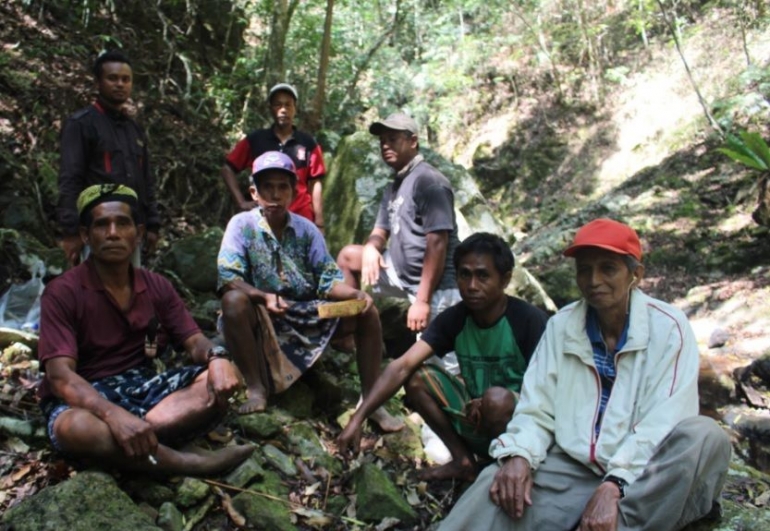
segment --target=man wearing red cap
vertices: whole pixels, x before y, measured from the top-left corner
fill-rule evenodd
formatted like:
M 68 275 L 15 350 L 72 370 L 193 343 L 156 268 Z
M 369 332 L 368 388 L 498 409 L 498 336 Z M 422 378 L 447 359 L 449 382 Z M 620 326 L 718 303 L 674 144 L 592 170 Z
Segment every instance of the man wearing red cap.
M 271 127 L 254 131 L 242 139 L 227 156 L 221 174 L 239 211 L 249 211 L 257 205 L 250 197 L 244 197 L 237 180 L 237 174 L 250 168 L 257 157 L 269 151 L 276 151 L 287 154 L 293 161 L 297 176 L 296 192 L 288 210 L 311 220 L 323 233 L 324 225 L 321 181 L 325 174 L 323 155 L 320 146 L 312 135 L 297 129 L 294 125 L 298 96 L 297 90 L 291 84 L 281 83 L 271 87 L 268 96 L 268 107 L 274 122 Z
M 683 312 L 638 290 L 643 274 L 641 245 L 634 229 L 610 219 L 599 219 L 582 226 L 564 255 L 575 258 L 577 284 L 584 298 L 564 308 L 550 319 L 543 337 L 524 376 L 521 398 L 505 433 L 490 444 L 490 454 L 498 463 L 487 468 L 459 501 L 439 529 L 443 531 L 475 529 L 608 531 L 638 529 L 677 530 L 706 515 L 719 515 L 719 498 L 730 460 L 730 441 L 715 421 L 698 415 L 698 348 Z

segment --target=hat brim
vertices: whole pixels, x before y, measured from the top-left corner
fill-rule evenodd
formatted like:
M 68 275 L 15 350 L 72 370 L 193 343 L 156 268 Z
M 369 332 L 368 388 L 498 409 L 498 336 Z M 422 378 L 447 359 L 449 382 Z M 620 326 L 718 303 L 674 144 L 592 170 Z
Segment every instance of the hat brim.
M 257 184 L 257 178 L 260 176 L 269 172 L 278 172 L 283 173 L 291 178 L 296 184 L 297 177 L 296 173 L 284 168 L 265 168 L 251 174 L 251 178 L 255 185 Z
M 567 257 L 574 257 L 578 251 L 588 248 L 598 248 L 616 253 L 620 255 L 628 255 L 633 257 L 639 261 L 641 261 L 641 256 L 636 256 L 626 251 L 614 246 L 603 244 L 580 244 L 576 245 L 573 245 L 564 250 L 562 254 Z

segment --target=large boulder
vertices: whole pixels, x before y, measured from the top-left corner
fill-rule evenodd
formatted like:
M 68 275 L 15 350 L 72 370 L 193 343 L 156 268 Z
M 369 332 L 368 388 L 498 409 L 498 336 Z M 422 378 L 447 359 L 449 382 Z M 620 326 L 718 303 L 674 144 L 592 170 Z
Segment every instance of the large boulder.
M 0 522 L 17 531 L 57 531 L 65 529 L 73 531 L 107 529 L 114 531 L 161 531 L 150 518 L 135 505 L 126 493 L 120 490 L 112 477 L 107 474 L 99 472 L 82 472 L 71 479 L 52 487 L 48 487 L 36 495 L 26 499 L 6 512 Z
M 215 292 L 217 285 L 217 258 L 223 235 L 222 229 L 218 227 L 213 227 L 203 232 L 175 241 L 164 254 L 161 263 L 161 267 L 170 271 L 178 278 L 182 280 L 185 286 L 196 292 Z

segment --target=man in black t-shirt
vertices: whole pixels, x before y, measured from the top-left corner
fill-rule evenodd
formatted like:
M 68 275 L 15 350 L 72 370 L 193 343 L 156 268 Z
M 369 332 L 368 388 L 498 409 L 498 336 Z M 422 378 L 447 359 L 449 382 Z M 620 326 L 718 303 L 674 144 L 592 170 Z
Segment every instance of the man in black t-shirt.
M 408 401 L 446 445 L 453 459 L 448 464 L 422 472 L 422 479 L 444 479 L 457 478 L 470 481 L 477 475 L 477 464 L 474 454 L 485 455 L 492 439 L 503 432 L 513 413 L 524 372 L 545 328 L 547 317 L 543 311 L 518 298 L 507 296 L 504 291 L 510 281 L 514 262 L 511 251 L 502 239 L 489 233 L 477 233 L 464 240 L 455 250 L 453 260 L 462 301 L 441 313 L 429 326 L 420 339 L 401 357 L 390 363 L 338 438 L 340 451 L 349 447 L 358 448 L 359 427 L 367 417 L 404 385 Z M 455 377 L 436 365 L 425 363 L 434 353 L 440 357 L 455 350 L 460 368 L 460 377 Z

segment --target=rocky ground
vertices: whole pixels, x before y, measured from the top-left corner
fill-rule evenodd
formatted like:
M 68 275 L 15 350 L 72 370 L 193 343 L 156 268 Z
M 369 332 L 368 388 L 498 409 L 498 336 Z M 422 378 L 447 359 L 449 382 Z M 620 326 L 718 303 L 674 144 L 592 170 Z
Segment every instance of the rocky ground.
M 541 180 L 527 183 L 512 176 L 485 201 L 466 171 L 434 157 L 456 185 L 467 230 L 493 230 L 514 239 L 517 256 L 559 306 L 577 297 L 570 265 L 559 253 L 579 225 L 599 215 L 615 217 L 631 223 L 643 237 L 647 274 L 642 289 L 683 309 L 691 319 L 702 351 L 702 411 L 721 420 L 733 438 L 735 454 L 724 496 L 724 519 L 692 529 L 756 530 L 770 528 L 770 392 L 770 234 L 751 220 L 756 174 L 742 171 L 713 151 L 720 144 L 698 118 L 701 111 L 672 47 L 664 43 L 649 51 L 650 55 L 589 118 L 562 119 L 532 100 L 468 129 L 472 138 L 456 143 L 456 160 L 470 167 L 482 142 L 500 168 L 508 163 L 497 148 L 520 137 L 513 130 L 547 122 L 561 137 L 556 144 L 566 147 Z M 360 456 L 339 456 L 332 442 L 358 397 L 351 357 L 334 352 L 286 394 L 272 400 L 268 414 L 229 417 L 220 429 L 197 440 L 199 445 L 256 444 L 255 456 L 227 476 L 202 480 L 182 477 L 164 481 L 80 471 L 49 451 L 33 390 L 40 376 L 33 354 L 35 339 L 0 334 L 0 528 L 19 529 L 263 529 L 430 529 L 454 503 L 464 486 L 450 483 L 426 484 L 416 481 L 414 472 L 427 465 L 416 421 L 400 434 L 384 435 L 370 426 Z M 26 267 L 41 257 L 52 275 L 61 270 L 61 258 L 46 224 L 55 174 L 55 133 L 64 108 L 73 109 L 85 101 L 86 74 L 63 70 L 64 63 L 42 68 L 47 47 L 67 33 L 51 21 L 34 20 L 11 3 L 0 8 L 8 24 L 0 28 L 4 53 L 0 57 L 0 191 L 0 278 L 27 280 Z M 388 177 L 365 133 L 342 142 L 327 182 L 329 240 L 332 247 L 360 238 L 371 224 L 373 192 Z M 192 307 L 202 328 L 212 334 L 216 308 L 212 250 L 222 233 L 169 208 L 162 255 L 150 261 L 155 269 L 170 277 Z M 685 42 L 685 51 L 709 101 L 729 96 L 728 89 L 761 95 L 755 116 L 739 111 L 735 120 L 767 126 L 765 77 L 745 75 L 736 28 L 716 17 L 704 22 L 698 37 Z M 157 105 L 149 107 L 151 127 L 159 138 L 168 130 L 200 129 L 188 115 L 184 124 Z M 766 30 L 749 32 L 748 49 L 754 58 L 770 57 L 770 35 Z M 215 177 L 201 203 L 214 204 L 220 218 L 226 193 Z M 546 298 L 520 269 L 519 292 L 545 306 Z M 218 153 L 210 153 L 211 162 L 181 161 L 180 168 L 203 164 L 201 171 L 216 176 Z M 186 177 L 181 169 L 163 178 L 167 191 Z M 388 405 L 394 413 L 410 415 L 397 398 Z M 21 187 L 34 174 L 35 194 Z M 544 149 L 535 154 L 547 158 L 553 154 Z M 82 61 L 86 51 L 73 54 Z M 181 361 L 170 355 L 167 364 Z

